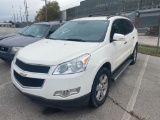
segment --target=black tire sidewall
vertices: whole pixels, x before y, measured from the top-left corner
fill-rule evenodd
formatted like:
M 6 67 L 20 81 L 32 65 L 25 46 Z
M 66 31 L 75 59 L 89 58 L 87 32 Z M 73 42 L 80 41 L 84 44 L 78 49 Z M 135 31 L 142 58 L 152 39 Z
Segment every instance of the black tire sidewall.
M 109 70 L 105 68 L 101 68 L 103 69 L 100 69 L 95 78 L 94 82 L 92 86 L 91 96 L 90 101 L 90 105 L 95 108 L 96 108 L 102 105 L 105 101 L 108 95 L 109 90 L 110 86 L 110 83 L 111 79 Z M 96 88 L 99 81 L 100 76 L 104 74 L 106 74 L 108 78 L 108 85 L 107 92 L 104 98 L 102 99 L 104 100 L 99 101 L 97 100 L 96 95 Z
M 138 50 L 138 46 L 137 43 L 132 54 L 131 58 L 133 61 L 132 60 L 131 65 L 134 65 L 136 63 Z M 136 49 L 136 59 L 134 61 L 134 53 Z

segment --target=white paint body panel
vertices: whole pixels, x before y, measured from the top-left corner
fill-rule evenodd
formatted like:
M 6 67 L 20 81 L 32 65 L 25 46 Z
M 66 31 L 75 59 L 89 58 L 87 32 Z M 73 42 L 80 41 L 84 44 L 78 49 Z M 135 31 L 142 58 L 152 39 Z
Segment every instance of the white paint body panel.
M 126 37 L 127 44 L 124 44 L 125 41 L 115 41 L 111 43 L 110 43 L 109 39 L 110 37 L 110 33 L 113 21 L 117 19 L 122 18 L 126 19 L 126 18 L 118 16 L 114 17 L 110 17 L 112 18 L 108 19 L 110 22 L 106 36 L 103 42 L 100 43 L 86 42 L 60 41 L 61 40 L 49 40 L 45 39 L 32 44 L 20 50 L 16 58 L 17 58 L 22 61 L 29 64 L 36 64 L 47 65 L 52 66 L 48 74 L 31 73 L 20 69 L 15 65 L 15 61 L 12 62 L 12 66 L 11 70 L 12 80 L 14 85 L 23 92 L 29 94 L 43 97 L 47 99 L 58 100 L 65 100 L 78 98 L 91 92 L 92 85 L 95 77 L 100 68 L 108 61 L 111 65 L 111 72 L 115 70 L 129 55 L 131 55 L 138 40 L 137 34 L 137 30 L 135 29 L 134 28 L 133 32 L 129 35 L 124 36 Z M 86 53 L 87 53 L 91 55 L 89 62 L 85 71 L 79 73 L 64 75 L 52 75 L 53 72 L 58 65 L 62 63 L 73 59 L 85 54 Z M 25 73 L 28 75 L 25 77 L 40 78 L 45 79 L 45 82 L 42 88 L 33 89 L 27 88 L 25 88 L 18 83 L 15 79 L 13 75 L 13 70 L 14 70 L 18 73 Z M 72 95 L 66 98 L 64 98 L 57 96 L 53 96 L 53 95 L 55 91 L 77 88 L 77 87 L 81 87 L 81 89 L 79 93 L 74 95 Z M 98 20 L 102 20 L 106 19 L 107 21 L 107 17 L 101 17 L 103 18 L 98 17 Z M 83 20 L 92 20 L 92 16 L 91 18 L 86 18 Z M 94 16 L 93 20 L 97 19 Z M 82 20 L 84 19 L 79 19 Z

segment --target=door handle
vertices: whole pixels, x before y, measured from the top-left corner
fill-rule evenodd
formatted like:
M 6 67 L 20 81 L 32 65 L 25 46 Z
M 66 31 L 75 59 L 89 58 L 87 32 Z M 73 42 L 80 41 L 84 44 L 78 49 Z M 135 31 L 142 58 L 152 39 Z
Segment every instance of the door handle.
M 127 41 L 125 41 L 124 44 L 127 44 Z

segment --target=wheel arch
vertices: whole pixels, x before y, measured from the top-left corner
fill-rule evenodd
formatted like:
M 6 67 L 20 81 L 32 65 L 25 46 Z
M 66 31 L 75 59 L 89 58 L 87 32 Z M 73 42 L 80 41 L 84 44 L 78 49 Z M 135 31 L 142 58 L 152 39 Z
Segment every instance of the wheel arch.
M 92 89 L 94 88 L 94 84 L 96 79 L 97 74 L 99 74 L 99 73 L 103 68 L 107 68 L 110 73 L 111 73 L 111 63 L 109 62 L 104 62 L 104 63 L 99 66 L 101 67 L 98 67 L 97 71 L 96 69 L 96 72 L 93 83 L 92 82 L 91 93 L 92 96 Z M 90 102 L 89 100 L 90 104 L 92 100 L 90 95 Z M 97 105 L 96 107 L 98 107 Z M 107 92 L 107 94 L 108 94 L 108 93 Z M 94 103 L 95 105 L 95 102 Z
M 109 62 L 105 62 L 100 68 L 99 70 L 103 68 L 107 68 L 111 74 L 111 63 Z
M 132 49 L 131 55 L 132 54 L 137 44 L 137 48 L 138 46 L 138 41 L 137 41 L 133 44 Z
M 94 80 L 96 76 L 99 71 L 103 68 L 107 68 L 109 71 L 111 75 L 112 68 L 111 63 L 112 62 L 106 61 L 102 63 L 101 63 L 95 73 Z M 94 82 L 94 81 L 93 80 L 93 82 Z

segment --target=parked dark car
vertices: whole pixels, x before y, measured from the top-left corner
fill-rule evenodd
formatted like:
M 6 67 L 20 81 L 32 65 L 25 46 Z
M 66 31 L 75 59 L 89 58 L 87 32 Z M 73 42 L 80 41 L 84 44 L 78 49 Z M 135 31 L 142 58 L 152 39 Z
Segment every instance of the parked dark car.
M 26 46 L 42 39 L 47 38 L 63 24 L 65 23 L 63 22 L 56 21 L 54 22 L 46 22 L 36 23 L 32 25 L 24 32 L 20 35 L 18 36 L 7 38 L 0 41 L 0 58 L 5 61 L 7 62 L 11 62 L 13 59 L 17 51 L 25 46 Z
M 10 34 L 0 35 L 0 40 L 10 37 L 17 36 L 21 34 L 26 30 L 27 30 L 29 26 L 27 26 L 23 28 L 18 31 L 18 32 Z

